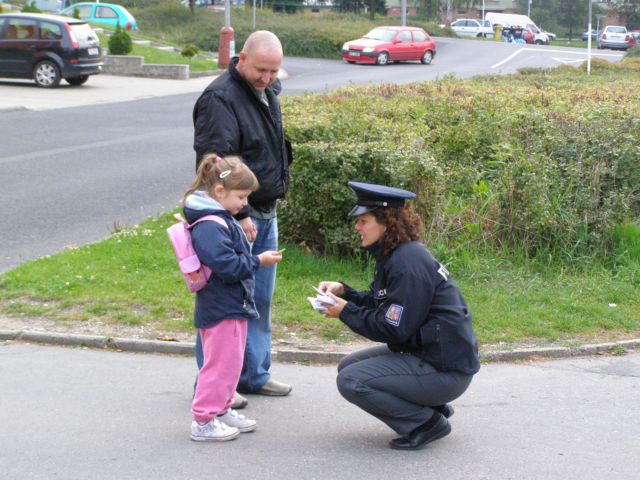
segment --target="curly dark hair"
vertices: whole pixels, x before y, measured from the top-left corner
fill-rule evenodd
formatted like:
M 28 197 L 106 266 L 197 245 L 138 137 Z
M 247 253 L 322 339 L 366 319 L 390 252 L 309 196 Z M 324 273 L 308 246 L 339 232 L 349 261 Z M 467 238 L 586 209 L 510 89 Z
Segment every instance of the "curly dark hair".
M 385 225 L 387 228 L 379 241 L 382 247 L 384 255 L 388 254 L 396 248 L 400 244 L 408 241 L 419 240 L 422 230 L 422 222 L 419 216 L 415 213 L 410 205 L 406 205 L 403 207 L 395 208 L 391 207 L 383 208 L 377 208 L 370 213 L 376 218 L 378 223 Z

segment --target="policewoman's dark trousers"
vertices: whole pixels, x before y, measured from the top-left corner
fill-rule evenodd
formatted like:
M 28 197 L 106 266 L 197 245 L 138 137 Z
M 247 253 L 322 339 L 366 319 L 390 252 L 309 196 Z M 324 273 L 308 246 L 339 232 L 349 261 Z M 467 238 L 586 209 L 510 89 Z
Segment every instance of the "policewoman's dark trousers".
M 382 421 L 403 437 L 430 419 L 435 411 L 431 407 L 445 404 L 460 396 L 468 387 L 473 376 L 458 372 L 439 372 L 428 363 L 413 355 L 392 352 L 385 344 L 355 352 L 344 358 L 338 366 L 337 386 L 342 396 L 346 399 Z

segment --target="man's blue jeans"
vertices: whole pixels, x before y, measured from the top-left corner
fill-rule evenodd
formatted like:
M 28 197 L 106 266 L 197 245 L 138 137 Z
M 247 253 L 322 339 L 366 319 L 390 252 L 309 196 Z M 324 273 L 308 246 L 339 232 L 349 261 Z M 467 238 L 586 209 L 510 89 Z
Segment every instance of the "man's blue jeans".
M 244 392 L 252 392 L 260 389 L 270 378 L 269 370 L 271 363 L 271 323 L 270 308 L 275 287 L 276 265 L 268 267 L 259 267 L 255 277 L 255 302 L 260 318 L 248 321 L 248 329 L 243 368 L 237 390 Z M 257 255 L 268 250 L 278 250 L 278 231 L 277 218 L 267 219 L 251 218 L 257 229 L 257 237 L 252 246 L 252 254 Z M 203 356 L 201 343 L 199 335 L 197 335 L 195 353 L 199 370 L 203 363 Z

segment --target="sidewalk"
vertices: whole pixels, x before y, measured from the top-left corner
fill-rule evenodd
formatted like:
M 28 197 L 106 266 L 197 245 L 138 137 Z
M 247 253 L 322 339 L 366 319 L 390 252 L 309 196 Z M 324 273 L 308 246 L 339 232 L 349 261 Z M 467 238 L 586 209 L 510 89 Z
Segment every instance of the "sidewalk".
M 104 74 L 91 76 L 87 83 L 80 87 L 74 87 L 62 81 L 59 87 L 52 89 L 38 88 L 32 80 L 0 78 L 0 114 L 4 111 L 29 110 L 36 111 L 124 102 L 157 97 L 202 92 L 219 74 L 219 70 L 212 74 L 202 76 L 198 74 L 187 80 L 176 80 L 152 78 L 120 76 Z M 278 74 L 278 79 L 283 80 L 288 78 L 288 72 L 281 68 Z
M 214 76 L 194 78 L 187 80 L 174 80 L 116 76 L 102 74 L 93 76 L 82 87 L 74 87 L 63 81 L 57 89 L 46 89 L 37 87 L 33 81 L 27 80 L 0 79 L 0 111 L 31 110 L 46 110 L 123 102 L 165 96 L 202 92 L 207 85 L 215 78 Z

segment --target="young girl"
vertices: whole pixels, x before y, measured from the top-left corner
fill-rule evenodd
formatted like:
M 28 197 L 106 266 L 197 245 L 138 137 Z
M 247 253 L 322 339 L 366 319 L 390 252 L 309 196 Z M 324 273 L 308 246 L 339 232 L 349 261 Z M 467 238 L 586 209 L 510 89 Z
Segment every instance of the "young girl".
M 259 187 L 258 181 L 250 169 L 237 157 L 222 158 L 210 153 L 200 163 L 195 181 L 186 192 L 183 200 L 185 217 L 190 224 L 207 215 L 217 215 L 224 223 L 206 220 L 192 227 L 192 242 L 199 259 L 213 271 L 206 287 L 196 293 L 194 324 L 199 330 L 204 356 L 204 362 L 199 374 L 192 406 L 193 421 L 191 427 L 191 439 L 197 441 L 222 441 L 235 439 L 241 432 L 255 431 L 256 423 L 230 408 L 242 369 L 248 321 L 258 318 L 254 302 L 254 274 L 261 265 L 274 265 L 282 259 L 282 254 L 275 251 L 267 251 L 257 256 L 250 254 L 250 246 L 240 226 L 232 216 L 247 205 L 249 195 Z

